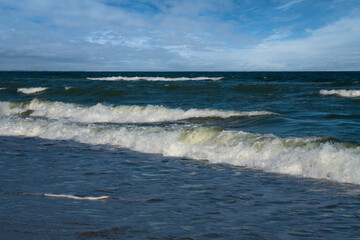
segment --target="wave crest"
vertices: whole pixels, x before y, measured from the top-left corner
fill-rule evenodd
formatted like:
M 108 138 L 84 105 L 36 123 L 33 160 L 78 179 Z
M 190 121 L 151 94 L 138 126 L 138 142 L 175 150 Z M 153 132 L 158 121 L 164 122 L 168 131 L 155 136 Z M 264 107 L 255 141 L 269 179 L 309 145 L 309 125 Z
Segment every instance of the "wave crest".
M 46 193 L 43 195 L 47 197 L 60 198 L 64 198 L 76 200 L 83 200 L 100 201 L 106 200 L 110 197 L 108 196 L 90 197 L 82 197 L 73 195 L 61 194 L 56 194 Z
M 89 77 L 86 79 L 90 80 L 94 80 L 111 81 L 195 81 L 210 80 L 215 81 L 223 79 L 223 77 L 175 77 L 171 78 L 167 77 L 146 77 L 138 76 L 132 77 L 118 76 L 115 76 L 111 77 L 105 77 L 93 78 Z
M 45 87 L 36 87 L 32 88 L 19 88 L 18 87 L 17 92 L 25 94 L 34 94 L 42 92 L 47 90 L 49 88 Z
M 97 104 L 90 107 L 60 102 L 54 102 L 35 99 L 29 102 L 0 102 L 0 113 L 3 115 L 8 115 L 25 114 L 36 117 L 42 117 L 54 119 L 67 119 L 76 122 L 96 123 L 97 122 L 122 123 L 149 123 L 158 122 L 175 121 L 193 118 L 204 118 L 215 117 L 220 118 L 241 117 L 268 115 L 275 115 L 275 113 L 264 111 L 231 111 L 207 109 L 191 109 L 187 110 L 177 109 L 171 109 L 160 106 L 151 105 L 145 106 L 131 106 L 125 105 L 114 107 L 101 104 Z
M 360 90 L 320 90 L 320 94 L 323 95 L 334 95 L 347 98 L 359 98 L 360 96 Z
M 148 127 L 108 125 L 81 124 L 64 121 L 51 121 L 44 119 L 26 119 L 12 116 L 0 118 L 0 135 L 37 137 L 55 140 L 70 140 L 90 144 L 106 144 L 141 152 L 177 157 L 185 157 L 198 160 L 207 160 L 211 163 L 223 163 L 264 170 L 270 172 L 287 174 L 305 177 L 320 178 L 341 182 L 360 184 L 360 144 L 335 141 L 320 137 L 296 138 L 282 138 L 267 134 L 255 134 L 239 131 L 222 130 L 218 128 L 173 126 L 169 127 Z

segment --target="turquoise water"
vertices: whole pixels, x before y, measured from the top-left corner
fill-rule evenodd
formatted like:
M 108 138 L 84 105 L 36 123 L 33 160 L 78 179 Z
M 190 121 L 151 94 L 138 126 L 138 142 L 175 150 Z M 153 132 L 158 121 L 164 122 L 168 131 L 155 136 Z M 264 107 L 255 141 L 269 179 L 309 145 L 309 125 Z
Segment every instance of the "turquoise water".
M 356 72 L 251 72 L 245 73 L 225 72 L 0 72 L 0 164 L 1 238 L 6 239 L 165 239 L 207 239 L 211 238 L 236 239 L 355 239 L 359 236 L 360 171 L 360 74 Z

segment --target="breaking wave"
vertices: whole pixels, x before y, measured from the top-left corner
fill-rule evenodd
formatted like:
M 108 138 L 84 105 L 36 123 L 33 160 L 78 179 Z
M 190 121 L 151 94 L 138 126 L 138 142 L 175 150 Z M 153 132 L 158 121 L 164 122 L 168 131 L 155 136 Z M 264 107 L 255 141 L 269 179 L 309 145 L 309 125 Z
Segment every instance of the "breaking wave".
M 166 77 L 144 77 L 140 76 L 132 77 L 118 76 L 114 76 L 112 77 L 105 77 L 93 78 L 89 77 L 86 79 L 90 80 L 94 80 L 111 81 L 159 81 L 193 81 L 210 80 L 215 81 L 223 79 L 223 77 L 176 77 L 172 78 Z
M 320 90 L 320 94 L 323 95 L 334 95 L 347 98 L 359 98 L 360 96 L 360 90 Z
M 191 109 L 187 110 L 177 109 L 171 109 L 160 106 L 149 105 L 147 106 L 131 106 L 125 105 L 114 107 L 101 104 L 97 104 L 92 106 L 84 106 L 60 102 L 56 102 L 34 99 L 35 100 L 24 102 L 0 102 L 0 114 L 5 115 L 23 115 L 37 117 L 42 117 L 54 119 L 65 119 L 76 122 L 94 123 L 98 122 L 125 123 L 149 123 L 158 122 L 175 121 L 193 118 L 202 118 L 215 117 L 220 118 L 241 117 L 268 115 L 275 115 L 276 113 L 265 111 L 231 111 L 207 109 Z
M 289 174 L 303 177 L 320 178 L 347 183 L 360 184 L 360 144 L 344 142 L 322 137 L 293 138 L 295 137 L 282 138 L 269 134 L 255 134 L 241 131 L 225 130 L 213 127 L 189 127 L 174 125 L 170 127 L 125 126 L 102 124 L 92 124 L 76 123 L 63 120 L 56 121 L 47 119 L 35 118 L 23 118 L 16 116 L 1 116 L 0 121 L 0 135 L 9 136 L 19 136 L 36 137 L 54 140 L 70 140 L 88 144 L 104 144 L 146 153 L 159 154 L 166 156 L 183 157 L 199 160 L 206 160 L 212 163 L 223 163 L 257 169 L 275 173 Z
M 47 193 L 43 195 L 47 197 L 58 198 L 64 198 L 76 200 L 83 200 L 100 201 L 106 200 L 110 197 L 108 196 L 90 197 L 82 197 L 73 195 L 59 194 L 55 194 Z
M 19 88 L 18 87 L 17 92 L 25 94 L 33 94 L 42 92 L 48 89 L 47 87 L 36 87 L 34 88 Z

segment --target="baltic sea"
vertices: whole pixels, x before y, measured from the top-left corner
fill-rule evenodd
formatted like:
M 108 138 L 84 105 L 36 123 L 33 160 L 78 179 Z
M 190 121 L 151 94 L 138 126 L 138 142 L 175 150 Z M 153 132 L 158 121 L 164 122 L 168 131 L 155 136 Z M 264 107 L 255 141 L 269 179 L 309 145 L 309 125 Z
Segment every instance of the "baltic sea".
M 0 239 L 317 239 L 360 239 L 360 72 L 0 72 Z

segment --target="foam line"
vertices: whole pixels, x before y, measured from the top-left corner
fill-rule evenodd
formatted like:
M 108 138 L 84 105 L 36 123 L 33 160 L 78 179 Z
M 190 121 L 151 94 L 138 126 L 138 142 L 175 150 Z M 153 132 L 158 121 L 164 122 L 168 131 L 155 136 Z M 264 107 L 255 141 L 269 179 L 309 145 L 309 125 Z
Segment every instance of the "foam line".
M 47 197 L 58 198 L 64 198 L 78 200 L 83 200 L 100 201 L 106 200 L 110 197 L 108 196 L 90 197 L 81 197 L 73 195 L 59 194 L 55 194 L 47 193 L 43 195 Z
M 360 184 L 360 143 L 333 142 L 323 137 L 291 138 L 281 138 L 273 135 L 248 133 L 240 131 L 233 131 L 210 127 L 186 127 L 177 125 L 169 127 L 102 125 L 72 123 L 64 120 L 52 121 L 44 119 L 36 119 L 2 116 L 0 120 L 0 135 L 7 136 L 19 136 L 36 137 L 54 140 L 70 140 L 93 145 L 104 144 L 146 153 L 159 154 L 166 156 L 191 158 L 197 160 L 207 160 L 211 163 L 223 163 L 263 170 L 269 172 L 287 174 L 305 177 L 318 178 L 347 183 Z
M 320 90 L 320 94 L 323 95 L 334 95 L 346 98 L 359 98 L 360 96 L 360 90 Z
M 20 102 L 0 102 L 0 115 L 11 115 L 27 113 L 31 116 L 38 117 L 42 117 L 54 119 L 67 119 L 76 122 L 94 123 L 97 122 L 122 123 L 147 123 L 160 122 L 175 121 L 193 118 L 202 118 L 215 117 L 219 118 L 240 117 L 246 117 L 268 115 L 276 115 L 275 113 L 264 111 L 231 111 L 207 109 L 191 109 L 187 110 L 177 109 L 171 109 L 161 106 L 148 105 L 144 107 L 135 105 L 131 106 L 125 105 L 115 107 L 98 104 L 89 107 L 66 103 L 46 101 L 35 99 L 28 103 Z
M 33 88 L 19 88 L 18 87 L 17 92 L 25 94 L 33 94 L 42 92 L 48 89 L 49 88 L 43 87 L 37 87 Z
M 215 81 L 223 79 L 223 77 L 176 77 L 172 78 L 164 77 L 153 77 L 139 76 L 133 77 L 117 76 L 114 76 L 110 77 L 105 77 L 93 78 L 89 77 L 86 79 L 90 80 L 94 80 L 111 81 L 195 81 L 210 80 Z

